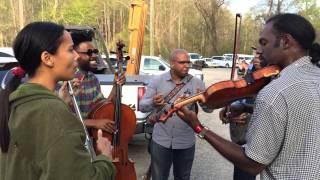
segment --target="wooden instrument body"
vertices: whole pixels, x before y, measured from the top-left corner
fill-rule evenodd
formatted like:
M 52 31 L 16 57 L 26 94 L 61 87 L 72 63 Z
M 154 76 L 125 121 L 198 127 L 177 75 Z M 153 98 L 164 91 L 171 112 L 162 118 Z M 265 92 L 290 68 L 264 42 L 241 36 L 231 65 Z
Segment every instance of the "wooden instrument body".
M 128 158 L 128 143 L 132 138 L 135 132 L 136 124 L 136 117 L 134 112 L 128 105 L 121 104 L 121 114 L 119 138 L 119 144 L 115 145 L 112 153 L 113 159 L 113 163 L 116 167 L 117 171 L 116 176 L 116 180 L 135 180 L 137 179 L 133 161 Z M 115 120 L 114 115 L 115 108 L 114 103 L 108 102 L 104 100 L 97 103 L 92 111 L 90 113 L 88 117 L 97 120 L 102 119 L 106 119 Z M 112 143 L 113 135 L 105 132 L 103 132 L 103 136 L 108 138 Z M 97 129 L 91 129 L 91 132 L 94 138 L 97 138 Z
M 112 143 L 113 147 L 112 152 L 112 156 L 113 162 L 116 167 L 116 180 L 135 180 L 137 179 L 133 161 L 128 158 L 128 143 L 132 138 L 135 132 L 136 126 L 136 119 L 135 112 L 128 106 L 121 103 L 122 86 L 117 83 L 115 87 L 116 91 L 116 97 L 114 102 L 108 102 L 105 100 L 98 102 L 90 113 L 89 118 L 97 120 L 102 119 L 106 119 L 113 120 L 115 125 L 116 130 L 113 134 L 103 133 L 103 136 L 108 138 Z M 122 65 L 123 55 L 122 48 L 125 46 L 120 40 L 117 44 L 117 64 L 119 69 L 116 75 L 120 75 L 123 71 Z M 94 137 L 97 136 L 97 130 L 92 129 L 92 133 Z
M 254 79 L 254 83 L 249 84 L 245 79 L 240 79 L 235 81 L 229 80 L 216 83 L 207 88 L 205 91 L 196 95 L 175 103 L 173 105 L 171 109 L 166 110 L 166 113 L 161 115 L 159 121 L 164 122 L 175 112 L 182 107 L 188 104 L 193 103 L 198 101 L 204 103 L 208 107 L 214 109 L 222 108 L 227 105 L 236 100 L 244 98 L 253 97 L 266 85 L 270 82 L 272 77 L 280 73 L 280 69 L 278 66 L 270 66 L 263 68 L 252 73 L 252 78 Z

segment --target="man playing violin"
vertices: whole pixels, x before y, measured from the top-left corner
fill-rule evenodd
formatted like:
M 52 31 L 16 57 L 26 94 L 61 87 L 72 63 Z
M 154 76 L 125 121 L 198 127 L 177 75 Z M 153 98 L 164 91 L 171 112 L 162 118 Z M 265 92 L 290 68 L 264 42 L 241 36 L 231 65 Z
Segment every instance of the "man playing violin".
M 226 112 L 227 108 L 222 108 L 219 113 L 219 118 L 225 123 L 229 122 L 229 128 L 231 141 L 239 145 L 242 145 L 246 143 L 245 138 L 250 118 L 253 111 L 253 107 L 255 98 L 248 98 L 244 99 L 238 100 L 232 103 L 229 107 L 228 112 Z M 256 70 L 260 69 L 267 65 L 261 59 L 261 52 L 256 51 L 254 58 L 250 64 L 248 69 L 246 73 L 249 74 Z M 255 176 L 248 173 L 242 170 L 235 166 L 234 165 L 233 180 L 252 180 L 256 179 Z
M 320 111 L 319 107 L 320 101 L 320 44 L 314 43 L 316 35 L 313 26 L 304 17 L 294 14 L 280 14 L 268 19 L 260 36 L 259 42 L 260 46 L 258 50 L 262 52 L 262 57 L 267 60 L 269 64 L 277 65 L 283 68 L 278 78 L 274 80 L 261 90 L 258 94 L 255 103 L 254 111 L 250 121 L 246 138 L 246 144 L 242 146 L 228 141 L 222 138 L 202 125 L 194 113 L 185 108 L 178 112 L 178 115 L 194 129 L 199 133 L 199 137 L 203 138 L 207 141 L 221 154 L 239 168 L 253 175 L 260 173 L 261 179 L 320 179 L 320 173 L 319 169 L 320 165 Z
M 186 180 L 190 179 L 190 174 L 194 157 L 195 147 L 195 136 L 193 130 L 175 114 L 164 123 L 159 122 L 154 125 L 154 127 L 151 144 L 151 164 L 152 180 L 163 180 L 168 179 L 171 165 L 173 164 L 173 170 L 175 179 Z M 170 107 L 169 103 L 171 103 L 178 97 L 186 95 L 193 95 L 206 89 L 203 81 L 188 74 L 191 63 L 190 58 L 187 51 L 180 49 L 175 49 L 170 56 L 170 65 L 171 69 L 170 71 L 155 77 L 151 80 L 147 87 L 147 90 L 143 100 L 141 102 L 140 107 L 142 112 L 149 112 L 160 106 L 166 105 Z M 182 89 L 178 92 L 175 95 L 169 102 L 165 102 L 164 97 L 170 93 L 170 91 L 180 84 L 183 84 Z M 188 107 L 194 113 L 196 104 L 194 104 Z M 208 112 L 212 111 L 203 106 L 202 109 Z
M 85 125 L 89 128 L 101 129 L 106 132 L 111 133 L 115 132 L 114 121 L 106 119 L 97 121 L 93 119 L 88 119 L 88 115 L 97 101 L 104 99 L 99 82 L 93 71 L 95 71 L 97 67 L 97 54 L 100 52 L 95 47 L 92 42 L 93 35 L 89 33 L 85 32 L 72 32 L 71 36 L 74 43 L 74 47 L 75 51 L 79 54 L 78 62 L 78 66 L 79 70 L 76 74 L 76 78 L 73 83 L 75 89 L 78 89 L 76 97 L 77 103 L 80 109 Z M 70 96 L 67 89 L 67 84 L 65 83 L 59 90 L 60 97 L 68 102 L 71 108 L 74 109 Z M 124 73 L 119 75 L 115 75 L 115 82 L 120 85 L 124 84 L 125 80 Z M 107 100 L 112 101 L 114 98 L 116 93 L 115 90 L 115 83 L 108 97 Z

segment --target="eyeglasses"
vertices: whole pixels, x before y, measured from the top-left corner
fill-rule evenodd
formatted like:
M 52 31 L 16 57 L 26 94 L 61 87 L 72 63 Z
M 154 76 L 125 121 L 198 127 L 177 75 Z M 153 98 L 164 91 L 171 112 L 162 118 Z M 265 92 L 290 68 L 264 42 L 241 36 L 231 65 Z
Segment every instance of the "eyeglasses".
M 93 53 L 96 54 L 100 53 L 99 52 L 99 50 L 97 49 L 88 49 L 87 52 L 76 52 L 78 53 L 87 54 L 88 56 L 92 56 Z
M 191 63 L 191 61 L 175 61 L 176 63 L 181 64 L 186 64 L 190 65 Z

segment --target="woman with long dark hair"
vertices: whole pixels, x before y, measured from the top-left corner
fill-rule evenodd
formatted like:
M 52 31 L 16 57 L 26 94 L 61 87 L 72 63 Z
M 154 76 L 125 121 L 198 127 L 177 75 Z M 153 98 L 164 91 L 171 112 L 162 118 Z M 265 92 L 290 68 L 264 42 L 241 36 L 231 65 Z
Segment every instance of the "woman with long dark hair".
M 55 180 L 63 179 L 68 180 L 75 179 L 80 180 L 113 179 L 115 170 L 110 158 L 111 147 L 110 142 L 101 136 L 96 143 L 102 153 L 91 163 L 90 156 L 84 144 L 85 137 L 85 133 L 80 121 L 69 110 L 67 104 L 56 96 L 54 92 L 57 81 L 64 81 L 72 79 L 77 67 L 76 59 L 78 58 L 78 54 L 73 50 L 73 43 L 70 34 L 64 30 L 64 27 L 53 23 L 45 22 L 35 22 L 28 25 L 20 31 L 15 40 L 13 47 L 15 56 L 21 66 L 7 72 L 13 74 L 13 78 L 3 86 L 0 92 L 0 143 L 1 147 L 0 160 L 0 180 L 9 180 L 13 179 L 34 180 L 38 179 Z M 28 76 L 28 81 L 20 86 L 21 80 L 26 72 Z

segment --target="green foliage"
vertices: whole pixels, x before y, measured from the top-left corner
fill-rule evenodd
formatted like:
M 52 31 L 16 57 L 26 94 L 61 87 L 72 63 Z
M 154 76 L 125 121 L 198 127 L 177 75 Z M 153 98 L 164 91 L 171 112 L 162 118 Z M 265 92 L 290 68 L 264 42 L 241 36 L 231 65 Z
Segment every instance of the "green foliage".
M 208 57 L 225 53 L 231 53 L 233 49 L 235 16 L 225 5 L 219 6 L 219 4 L 226 2 L 219 0 L 154 0 L 155 4 L 154 31 L 154 54 L 168 57 L 171 51 L 176 48 L 183 48 L 191 52 L 196 52 Z M 114 51 L 116 41 L 122 39 L 128 47 L 129 45 L 129 33 L 128 29 L 129 9 L 131 0 L 93 0 L 89 1 L 85 0 L 24 0 L 24 17 L 23 17 L 25 24 L 34 21 L 51 21 L 66 25 L 87 25 L 97 27 L 102 33 L 110 49 Z M 289 11 L 298 13 L 309 19 L 314 26 L 318 34 L 320 34 L 320 22 L 318 18 L 320 10 L 317 0 L 276 0 L 270 8 L 270 0 L 262 0 L 257 7 L 252 8 L 247 14 L 243 15 L 239 47 L 239 53 L 251 53 L 251 46 L 257 46 L 257 42 L 260 30 L 266 18 L 279 11 L 284 12 Z M 0 0 L 0 46 L 10 46 L 19 29 L 19 10 L 18 1 L 12 0 Z M 148 55 L 150 52 L 150 14 L 148 13 L 144 38 L 143 54 Z M 145 0 L 148 4 L 151 1 Z
M 61 10 L 61 14 L 63 18 L 61 20 L 63 24 L 85 25 L 95 25 L 98 23 L 97 22 L 96 18 L 101 14 L 100 9 L 98 5 L 97 0 L 92 0 L 88 1 L 84 0 L 70 0 L 68 4 L 64 4 L 64 5 Z

